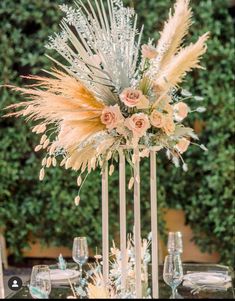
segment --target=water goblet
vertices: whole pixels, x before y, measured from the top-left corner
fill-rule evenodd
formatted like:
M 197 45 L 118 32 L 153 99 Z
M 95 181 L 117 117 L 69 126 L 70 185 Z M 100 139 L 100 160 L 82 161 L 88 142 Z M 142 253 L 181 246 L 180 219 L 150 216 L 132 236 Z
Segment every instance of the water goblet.
M 180 232 L 169 232 L 168 237 L 168 242 L 167 247 L 169 254 L 182 254 L 183 252 L 183 248 L 182 233 Z
M 171 254 L 167 256 L 166 256 L 164 264 L 163 278 L 166 284 L 170 286 L 172 290 L 172 294 L 171 299 L 176 299 L 177 292 L 177 288 L 181 283 L 183 280 L 183 269 L 181 260 L 180 255 L 176 254 Z
M 80 280 L 82 280 L 82 269 L 83 265 L 87 262 L 88 258 L 88 246 L 86 237 L 76 237 L 75 239 L 74 237 L 72 256 L 74 261 L 79 265 L 80 269 Z

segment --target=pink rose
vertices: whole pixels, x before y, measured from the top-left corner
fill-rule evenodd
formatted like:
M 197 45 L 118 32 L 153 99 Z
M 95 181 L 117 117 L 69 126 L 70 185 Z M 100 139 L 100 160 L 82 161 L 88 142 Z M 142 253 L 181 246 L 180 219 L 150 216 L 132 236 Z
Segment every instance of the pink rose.
M 150 45 L 145 44 L 145 45 L 142 46 L 142 54 L 144 58 L 149 59 L 153 59 L 157 56 L 158 52 L 157 52 L 156 48 Z
M 175 129 L 175 125 L 173 119 L 171 117 L 167 117 L 166 119 L 165 117 L 165 121 L 163 129 L 168 136 L 172 135 L 174 133 Z
M 126 119 L 125 124 L 127 128 L 133 132 L 133 136 L 140 137 L 142 137 L 150 127 L 150 123 L 148 117 L 148 116 L 143 113 L 139 113 L 133 115 L 129 118 Z
M 163 114 L 155 110 L 151 113 L 150 117 L 150 121 L 153 126 L 158 128 L 162 128 L 163 127 L 165 122 L 165 118 Z
M 180 102 L 174 105 L 174 110 L 175 114 L 174 116 L 177 122 L 178 120 L 179 122 L 186 118 L 189 112 L 189 107 L 187 106 L 188 105 L 182 102 Z
M 105 107 L 102 112 L 101 117 L 101 122 L 105 125 L 107 129 L 111 130 L 117 127 L 123 120 L 124 119 L 122 114 L 118 105 L 113 106 Z
M 143 96 L 143 94 L 140 90 L 136 90 L 131 88 L 127 88 L 120 94 L 120 98 L 121 100 L 126 106 L 131 107 L 135 107 L 140 103 Z
M 182 138 L 182 140 L 181 138 L 176 146 L 175 146 L 178 151 L 182 154 L 187 151 L 188 148 L 190 144 L 190 141 L 188 139 Z

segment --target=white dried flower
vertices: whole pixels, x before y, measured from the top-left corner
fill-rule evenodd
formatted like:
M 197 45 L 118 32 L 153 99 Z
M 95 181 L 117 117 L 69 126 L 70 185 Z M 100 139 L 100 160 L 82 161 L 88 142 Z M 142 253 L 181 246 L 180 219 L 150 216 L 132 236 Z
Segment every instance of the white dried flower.
M 82 177 L 80 175 L 77 179 L 77 183 L 78 187 L 80 187 L 82 182 Z
M 195 110 L 200 113 L 204 113 L 206 110 L 206 108 L 204 107 L 199 107 Z
M 188 165 L 184 163 L 183 165 L 183 169 L 186 173 L 188 170 Z
M 128 187 L 129 191 L 130 190 L 133 188 L 134 182 L 134 177 L 132 177 L 129 182 Z
M 50 140 L 48 139 L 46 139 L 43 145 L 43 149 L 47 148 L 48 144 L 49 146 Z
M 43 167 L 40 171 L 39 176 L 39 180 L 42 181 L 43 181 L 43 180 L 45 176 L 45 170 Z
M 112 164 L 110 167 L 109 172 L 109 176 L 113 176 L 112 175 L 115 169 L 114 165 Z
M 81 201 L 80 196 L 77 196 L 74 201 L 76 206 L 79 206 L 80 204 L 80 199 Z

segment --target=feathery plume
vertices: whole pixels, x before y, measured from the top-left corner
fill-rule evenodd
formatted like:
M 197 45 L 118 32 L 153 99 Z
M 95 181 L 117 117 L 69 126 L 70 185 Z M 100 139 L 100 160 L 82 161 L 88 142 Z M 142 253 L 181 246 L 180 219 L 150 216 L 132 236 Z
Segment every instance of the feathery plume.
M 161 91 L 165 91 L 169 90 L 169 88 L 173 87 L 182 82 L 182 80 L 186 74 L 186 73 L 190 71 L 194 68 L 203 68 L 199 65 L 199 61 L 202 55 L 206 52 L 207 48 L 205 43 L 209 37 L 209 33 L 206 33 L 198 39 L 198 41 L 194 44 L 192 44 L 187 47 L 183 49 L 175 56 L 171 60 L 166 68 L 162 72 L 158 79 L 155 82 L 155 86 L 156 90 Z
M 174 6 L 175 12 L 173 16 L 170 10 L 169 19 L 165 24 L 163 31 L 161 32 L 161 36 L 157 45 L 157 51 L 162 58 L 161 63 L 161 69 L 165 67 L 169 62 L 174 55 L 179 51 L 181 45 L 184 38 L 187 34 L 188 30 L 192 23 L 191 19 L 192 17 L 192 12 L 190 7 L 189 9 L 189 0 L 178 0 Z

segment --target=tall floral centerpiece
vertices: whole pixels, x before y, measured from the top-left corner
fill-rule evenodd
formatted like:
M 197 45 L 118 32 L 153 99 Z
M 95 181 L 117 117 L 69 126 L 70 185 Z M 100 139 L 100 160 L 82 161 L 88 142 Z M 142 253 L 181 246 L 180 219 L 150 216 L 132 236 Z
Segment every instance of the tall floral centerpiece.
M 25 96 L 25 101 L 9 106 L 8 109 L 18 109 L 5 116 L 24 116 L 27 120 L 33 120 L 36 124 L 31 130 L 41 136 L 39 144 L 35 147 L 35 151 L 45 150 L 39 177 L 43 180 L 47 168 L 54 166 L 60 161 L 60 165 L 78 172 L 77 184 L 80 188 L 89 173 L 99 167 L 102 169 L 103 256 L 103 273 L 105 281 L 108 281 L 109 274 L 108 209 L 108 176 L 114 172 L 113 160 L 119 160 L 120 194 L 120 238 L 122 258 L 122 284 L 125 289 L 126 219 L 126 189 L 125 168 L 126 160 L 133 168 L 133 176 L 129 182 L 128 189 L 134 188 L 134 231 L 136 270 L 136 296 L 141 298 L 141 250 L 140 179 L 139 163 L 142 157 L 150 157 L 151 167 L 151 195 L 152 259 L 153 297 L 158 297 L 157 220 L 156 161 L 156 152 L 165 151 L 168 157 L 177 167 L 181 165 L 186 172 L 188 168 L 182 156 L 187 150 L 190 144 L 196 144 L 206 151 L 206 147 L 192 141 L 198 139 L 192 128 L 184 126 L 183 122 L 189 114 L 196 111 L 203 112 L 204 108 L 193 103 L 203 99 L 179 87 L 188 72 L 195 68 L 202 68 L 199 64 L 199 60 L 206 51 L 207 32 L 199 38 L 196 43 L 182 46 L 184 40 L 192 23 L 192 12 L 189 6 L 189 0 L 177 0 L 173 11 L 170 11 L 168 20 L 164 25 L 158 41 L 149 40 L 149 44 L 141 45 L 141 40 L 144 28 L 137 30 L 137 16 L 133 8 L 126 8 L 121 0 L 95 0 L 84 5 L 82 0 L 78 0 L 73 7 L 65 5 L 59 6 L 65 15 L 61 23 L 62 31 L 49 38 L 48 49 L 57 51 L 63 60 L 57 60 L 49 56 L 57 67 L 45 72 L 46 76 L 27 76 L 33 83 L 25 88 L 11 87 Z M 79 194 L 75 199 L 76 205 L 80 203 Z

